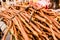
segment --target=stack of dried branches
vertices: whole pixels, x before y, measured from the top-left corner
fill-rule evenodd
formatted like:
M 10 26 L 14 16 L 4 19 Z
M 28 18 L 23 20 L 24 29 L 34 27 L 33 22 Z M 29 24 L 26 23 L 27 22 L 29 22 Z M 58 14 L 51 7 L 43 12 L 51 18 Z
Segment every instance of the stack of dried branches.
M 15 40 L 13 39 L 18 40 L 60 40 L 60 14 L 58 13 L 52 12 L 52 10 L 41 8 L 43 9 L 36 9 L 35 7 L 28 4 L 28 5 L 23 4 L 19 4 L 21 5 L 11 6 L 7 9 L 1 12 L 0 13 L 0 17 L 4 18 L 1 20 L 4 21 L 6 24 L 7 25 L 6 32 L 5 32 L 3 37 L 2 40 L 6 40 L 6 37 L 9 31 L 10 35 L 11 33 L 10 40 Z

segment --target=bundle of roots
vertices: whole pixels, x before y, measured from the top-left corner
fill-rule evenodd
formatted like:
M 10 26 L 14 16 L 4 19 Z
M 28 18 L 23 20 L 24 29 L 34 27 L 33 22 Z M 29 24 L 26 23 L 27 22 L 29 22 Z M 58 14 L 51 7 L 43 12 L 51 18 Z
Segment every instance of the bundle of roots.
M 12 6 L 11 6 L 7 9 L 1 12 L 0 13 L 0 17 L 4 18 L 1 20 L 4 21 L 7 26 L 7 28 L 6 29 L 3 37 L 2 40 L 6 40 L 6 37 L 9 32 L 11 34 L 10 39 L 11 40 L 60 40 L 60 14 L 52 11 L 52 10 L 42 8 L 42 9 L 35 8 L 35 7 L 28 4 L 24 5 L 26 4 L 18 4 L 20 5 Z

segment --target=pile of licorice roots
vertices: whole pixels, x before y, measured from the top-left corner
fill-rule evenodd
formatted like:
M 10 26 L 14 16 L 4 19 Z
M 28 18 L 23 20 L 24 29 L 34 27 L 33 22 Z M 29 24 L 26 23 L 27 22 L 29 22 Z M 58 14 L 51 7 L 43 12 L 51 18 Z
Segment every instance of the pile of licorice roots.
M 10 33 L 10 40 L 60 40 L 60 20 L 59 19 L 60 19 L 60 14 L 52 11 L 52 10 L 49 10 L 49 9 L 44 9 L 43 7 L 42 9 L 38 9 L 38 10 L 34 8 L 34 6 L 32 6 L 31 7 L 27 5 L 27 6 L 24 7 L 22 7 L 22 5 L 21 6 L 12 6 L 5 10 L 4 11 L 0 12 L 0 17 L 4 18 L 2 20 L 3 22 L 5 22 L 6 25 L 7 25 L 7 28 L 5 29 L 5 32 L 4 34 L 2 40 L 6 40 L 7 34 Z M 28 6 L 28 7 L 27 6 Z

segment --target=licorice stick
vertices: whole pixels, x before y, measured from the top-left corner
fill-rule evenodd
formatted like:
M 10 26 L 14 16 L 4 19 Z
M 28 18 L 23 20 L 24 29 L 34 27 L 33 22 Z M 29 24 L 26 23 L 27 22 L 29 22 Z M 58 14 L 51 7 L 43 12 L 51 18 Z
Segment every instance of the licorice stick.
M 54 31 L 53 31 L 56 37 L 58 37 L 60 40 L 60 34 Z
M 36 24 L 41 24 L 36 22 L 35 22 Z M 27 17 L 28 17 L 28 16 L 27 15 Z M 42 27 L 43 27 L 44 26 L 42 26 Z M 40 26 L 41 26 L 41 25 L 40 25 Z
M 11 24 L 9 26 L 6 30 L 6 31 L 2 39 L 2 40 L 6 40 L 6 37 L 8 33 L 12 26 L 12 22 L 10 21 Z
M 57 21 L 52 18 L 48 16 L 49 18 L 57 28 L 60 28 L 57 22 Z
M 45 35 L 41 35 L 43 36 L 47 39 L 45 40 L 49 40 L 47 36 Z
M 55 19 L 51 18 L 51 19 L 58 29 L 59 27 L 60 29 L 60 25 Z
M 23 25 L 26 32 L 29 33 L 30 33 L 30 30 L 27 29 L 25 25 Z
M 23 14 L 27 17 L 28 17 L 27 14 Z M 37 24 L 36 21 L 35 23 Z M 33 22 L 34 22 L 34 21 L 33 20 Z
M 60 33 L 58 29 L 56 28 L 57 27 L 52 24 L 53 27 L 52 28 L 59 33 Z M 48 25 L 51 25 L 47 22 L 44 22 Z
M 42 33 L 32 22 L 29 22 L 29 23 L 37 32 Z M 28 23 L 28 19 L 21 14 L 21 16 L 25 18 Z
M 32 34 L 28 34 L 31 39 L 33 39 L 33 35 Z
M 43 16 L 45 18 L 51 23 L 51 19 L 50 21 L 47 16 L 45 16 L 43 12 L 41 11 L 43 10 L 39 11 L 35 11 L 34 9 L 30 8 L 30 10 L 34 10 L 35 12 L 39 13 L 39 15 Z
M 40 17 L 36 14 L 34 17 L 40 20 L 45 22 L 46 20 L 44 18 Z
M 13 40 L 13 38 L 11 34 L 10 36 L 10 40 Z
M 50 19 L 41 11 L 41 13 L 38 13 L 41 15 L 51 23 L 52 23 Z
M 51 32 L 50 29 L 49 29 L 46 27 L 42 27 L 44 26 L 39 23 L 41 27 L 45 28 L 46 29 L 48 29 L 46 30 Z M 52 34 L 54 38 L 55 40 L 55 36 L 56 35 Z M 51 30 L 52 30 L 52 29 L 51 28 Z M 57 40 L 57 39 L 56 38 L 56 40 Z
M 1 15 L 0 13 L 0 17 L 1 16 L 5 18 L 10 19 L 11 17 L 7 15 L 2 13 Z
M 48 14 L 54 14 L 52 15 L 57 16 L 57 14 L 56 13 L 49 10 L 43 9 L 42 10 L 42 11 L 47 13 Z
M 18 36 L 19 39 L 23 40 L 25 39 L 21 36 Z
M 23 15 L 25 15 L 29 20 L 30 16 L 30 14 L 28 17 L 28 14 L 23 13 Z M 38 28 L 40 28 L 38 24 L 36 24 Z
M 53 34 L 53 30 L 52 27 L 54 26 L 51 25 L 49 26 L 52 33 L 53 38 L 54 40 L 58 40 L 55 36 L 54 32 Z
M 55 28 L 57 32 L 59 32 L 56 27 L 53 27 L 54 30 Z M 50 24 L 48 22 L 44 21 L 46 24 Z M 39 17 L 38 19 L 40 20 Z M 36 14 L 36 16 L 37 16 L 37 15 Z M 51 19 L 51 21 L 52 21 L 52 20 Z M 57 25 L 57 24 L 56 23 L 56 25 Z
M 18 38 L 22 40 L 24 40 L 24 39 L 18 28 L 17 27 L 18 31 L 18 36 L 19 34 Z
M 37 32 L 33 30 L 34 29 L 30 26 L 29 25 L 22 17 L 18 15 L 25 24 L 27 28 L 28 28 L 32 31 L 34 35 L 38 36 Z
M 48 40 L 47 36 L 46 39 Z
M 13 25 L 15 37 L 16 40 L 18 40 L 18 31 L 17 33 L 16 28 L 14 24 Z
M 46 27 L 40 23 L 36 21 L 33 22 L 35 22 L 40 25 L 40 26 L 44 28 L 49 32 L 51 32 L 49 28 L 47 27 Z
M 15 16 L 15 19 L 14 17 L 13 22 L 17 25 L 23 36 L 25 40 L 29 40 L 28 36 L 24 30 L 24 29 L 19 19 L 17 19 L 19 18 Z M 15 21 L 17 22 L 14 22 Z M 22 31 L 23 31 L 23 32 L 22 33 Z

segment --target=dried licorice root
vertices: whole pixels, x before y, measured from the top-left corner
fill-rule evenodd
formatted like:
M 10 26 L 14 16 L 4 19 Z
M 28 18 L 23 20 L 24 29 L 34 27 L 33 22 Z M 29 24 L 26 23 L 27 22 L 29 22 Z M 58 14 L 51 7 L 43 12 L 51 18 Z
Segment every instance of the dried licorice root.
M 52 11 L 48 9 L 49 10 L 42 8 L 44 9 L 40 9 L 38 10 L 34 9 L 34 6 L 32 6 L 28 5 L 30 4 L 26 5 L 23 3 L 22 5 L 20 4 L 21 5 L 12 6 L 9 8 L 1 12 L 0 13 L 1 13 L 0 16 L 1 17 L 3 17 L 2 22 L 3 20 L 6 24 L 7 25 L 6 32 L 5 32 L 3 37 L 2 40 L 6 40 L 6 37 L 9 31 L 11 35 L 10 36 L 10 40 L 15 40 L 13 39 L 18 40 L 60 40 L 60 14 L 56 13 L 58 14 L 56 16 L 55 12 Z M 25 7 L 23 6 L 25 5 Z M 19 9 L 18 10 L 18 8 L 19 8 Z

